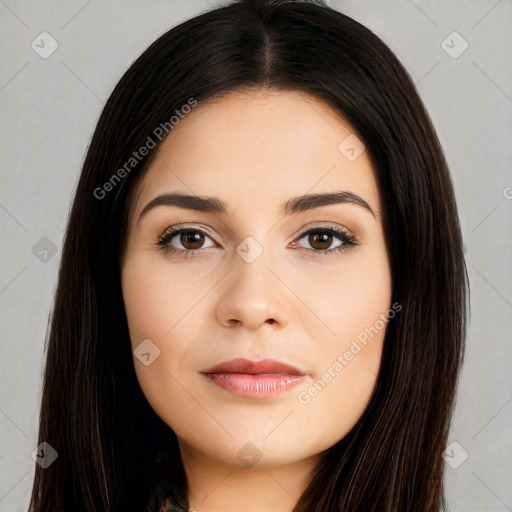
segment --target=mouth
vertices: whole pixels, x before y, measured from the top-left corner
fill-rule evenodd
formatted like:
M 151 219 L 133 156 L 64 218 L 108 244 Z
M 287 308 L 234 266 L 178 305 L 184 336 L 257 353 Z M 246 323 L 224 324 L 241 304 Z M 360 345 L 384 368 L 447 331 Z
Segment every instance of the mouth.
M 225 362 L 201 372 L 211 383 L 236 396 L 247 398 L 266 398 L 280 394 L 294 387 L 305 380 L 306 375 L 297 368 L 278 361 L 269 359 L 258 361 L 253 361 L 238 358 Z

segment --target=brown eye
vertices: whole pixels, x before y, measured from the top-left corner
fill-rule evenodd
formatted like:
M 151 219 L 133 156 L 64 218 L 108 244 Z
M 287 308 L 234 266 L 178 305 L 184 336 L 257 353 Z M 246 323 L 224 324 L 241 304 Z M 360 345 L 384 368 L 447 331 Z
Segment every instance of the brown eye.
M 324 231 L 316 231 L 310 233 L 308 237 L 308 241 L 313 249 L 324 250 L 329 248 L 332 243 L 333 237 L 331 233 Z
M 347 232 L 329 227 L 318 227 L 305 232 L 299 237 L 300 241 L 298 245 L 312 254 L 320 256 L 338 253 L 343 254 L 349 247 L 359 245 L 355 238 Z M 293 246 L 298 247 L 295 241 Z
M 204 234 L 196 231 L 187 231 L 180 234 L 180 241 L 182 245 L 185 249 L 192 250 L 200 248 L 204 242 Z
M 165 252 L 180 253 L 184 255 L 192 254 L 197 251 L 216 246 L 211 236 L 198 229 L 170 229 L 161 236 L 157 243 Z

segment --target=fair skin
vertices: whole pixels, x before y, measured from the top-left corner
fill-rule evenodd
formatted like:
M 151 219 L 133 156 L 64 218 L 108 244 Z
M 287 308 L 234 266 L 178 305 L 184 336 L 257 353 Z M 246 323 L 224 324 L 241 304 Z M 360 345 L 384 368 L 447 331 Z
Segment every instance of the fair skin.
M 197 108 L 180 121 L 161 146 L 138 191 L 129 220 L 127 243 L 121 266 L 122 289 L 133 351 L 147 338 L 161 353 L 149 366 L 134 357 L 136 376 L 150 406 L 177 435 L 186 474 L 190 506 L 201 512 L 290 512 L 308 483 L 321 453 L 344 437 L 362 415 L 372 395 L 380 365 L 385 326 L 354 355 L 347 354 L 357 336 L 390 308 L 391 281 L 378 188 L 367 150 L 352 162 L 337 147 L 354 129 L 327 105 L 301 92 L 258 90 L 251 92 L 233 92 Z M 302 370 L 299 384 L 272 397 L 240 397 L 212 383 L 201 371 L 233 358 L 278 360 Z M 157 196 L 173 193 L 215 197 L 228 204 L 225 212 L 206 212 L 162 203 L 140 212 Z M 366 205 L 349 202 L 339 202 L 288 214 L 282 213 L 282 203 L 300 195 L 342 192 L 356 194 Z M 189 237 L 176 235 L 164 242 L 177 253 L 164 252 L 157 241 L 172 226 L 190 229 Z M 348 245 L 345 239 L 324 231 L 326 227 L 347 233 L 358 245 Z M 324 382 L 320 390 L 309 391 L 320 378 Z M 327 249 L 345 249 L 325 255 Z

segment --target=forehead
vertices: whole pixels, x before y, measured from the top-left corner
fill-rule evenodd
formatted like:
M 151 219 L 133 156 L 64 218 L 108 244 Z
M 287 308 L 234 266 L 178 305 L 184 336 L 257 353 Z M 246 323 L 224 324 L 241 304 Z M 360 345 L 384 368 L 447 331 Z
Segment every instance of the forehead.
M 257 201 L 261 206 L 284 201 L 289 197 L 306 193 L 330 192 L 334 190 L 348 190 L 365 196 L 375 209 L 379 211 L 379 197 L 371 161 L 362 141 L 348 121 L 323 101 L 298 91 L 257 90 L 250 92 L 232 92 L 196 108 L 176 125 L 162 144 L 139 189 L 136 211 L 140 212 L 146 202 L 161 193 L 179 190 L 184 193 L 222 197 L 229 203 Z

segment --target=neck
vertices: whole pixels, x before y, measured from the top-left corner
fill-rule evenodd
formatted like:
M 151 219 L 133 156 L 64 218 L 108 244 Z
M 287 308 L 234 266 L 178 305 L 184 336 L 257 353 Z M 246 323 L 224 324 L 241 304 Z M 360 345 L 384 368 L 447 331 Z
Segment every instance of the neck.
M 314 469 L 318 461 L 318 456 L 281 465 L 247 467 L 233 464 L 228 464 L 205 455 L 180 440 L 181 455 L 187 480 L 188 497 L 190 510 L 194 512 L 251 512 L 291 512 L 310 481 Z

